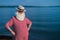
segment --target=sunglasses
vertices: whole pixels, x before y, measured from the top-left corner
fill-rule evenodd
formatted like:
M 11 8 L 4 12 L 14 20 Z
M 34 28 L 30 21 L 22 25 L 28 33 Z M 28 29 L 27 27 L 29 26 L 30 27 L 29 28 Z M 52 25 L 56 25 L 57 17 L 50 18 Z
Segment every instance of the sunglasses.
M 23 12 L 25 11 L 16 10 L 19 12 Z

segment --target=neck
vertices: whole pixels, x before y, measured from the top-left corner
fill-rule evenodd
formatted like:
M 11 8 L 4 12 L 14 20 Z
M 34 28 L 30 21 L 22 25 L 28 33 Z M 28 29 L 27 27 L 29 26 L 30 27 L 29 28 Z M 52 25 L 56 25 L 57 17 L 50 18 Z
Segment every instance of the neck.
M 25 13 L 19 14 L 21 13 L 16 13 L 16 18 L 21 21 L 23 21 L 25 17 Z

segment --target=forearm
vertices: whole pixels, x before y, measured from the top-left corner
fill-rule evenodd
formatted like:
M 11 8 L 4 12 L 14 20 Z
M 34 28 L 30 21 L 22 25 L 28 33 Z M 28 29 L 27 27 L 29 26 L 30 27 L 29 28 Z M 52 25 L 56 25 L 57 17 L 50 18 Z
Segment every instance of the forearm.
M 5 28 L 10 32 L 14 31 L 8 26 L 8 27 Z
M 28 31 L 30 30 L 32 24 L 33 23 L 29 24 Z
M 15 35 L 15 33 L 9 26 L 5 28 L 12 34 Z

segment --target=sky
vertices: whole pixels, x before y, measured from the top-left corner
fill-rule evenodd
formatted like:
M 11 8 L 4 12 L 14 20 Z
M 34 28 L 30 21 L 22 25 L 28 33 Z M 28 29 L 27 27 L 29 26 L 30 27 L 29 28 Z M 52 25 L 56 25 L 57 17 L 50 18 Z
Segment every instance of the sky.
M 8 6 L 20 5 L 33 6 L 60 6 L 60 0 L 0 0 L 0 6 L 5 6 L 3 5 Z

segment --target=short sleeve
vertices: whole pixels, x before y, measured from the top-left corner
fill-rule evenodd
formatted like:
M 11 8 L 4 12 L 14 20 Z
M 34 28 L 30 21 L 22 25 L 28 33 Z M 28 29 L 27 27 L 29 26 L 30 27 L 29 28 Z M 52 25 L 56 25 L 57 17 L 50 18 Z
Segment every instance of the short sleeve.
M 5 27 L 8 27 L 9 25 L 9 27 L 13 25 L 13 19 L 12 18 L 6 23 Z
M 26 22 L 27 24 L 31 24 L 32 22 L 27 18 L 26 17 Z

